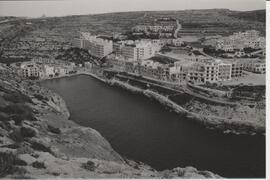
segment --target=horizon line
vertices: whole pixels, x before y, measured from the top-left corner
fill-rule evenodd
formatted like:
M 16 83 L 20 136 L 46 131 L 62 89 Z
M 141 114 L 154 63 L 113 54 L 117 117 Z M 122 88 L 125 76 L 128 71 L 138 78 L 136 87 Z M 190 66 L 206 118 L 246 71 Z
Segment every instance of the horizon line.
M 123 13 L 140 12 L 155 12 L 174 11 L 184 11 L 201 10 L 226 10 L 242 12 L 248 12 L 264 10 L 266 11 L 266 8 L 262 9 L 246 10 L 234 10 L 227 8 L 201 8 L 195 9 L 197 8 L 191 8 L 193 9 L 170 10 L 138 10 L 124 11 L 120 11 L 102 12 L 98 12 L 91 14 L 92 13 L 86 14 L 75 14 L 57 15 L 53 15 L 51 16 L 44 13 L 42 15 L 38 16 L 21 16 L 5 15 L 1 15 L 0 13 L 0 17 L 18 17 L 23 18 L 21 17 L 28 18 L 41 18 L 44 14 L 46 17 L 47 18 L 54 17 L 58 17 L 75 16 L 79 16 L 96 15 L 106 14 L 117 13 Z

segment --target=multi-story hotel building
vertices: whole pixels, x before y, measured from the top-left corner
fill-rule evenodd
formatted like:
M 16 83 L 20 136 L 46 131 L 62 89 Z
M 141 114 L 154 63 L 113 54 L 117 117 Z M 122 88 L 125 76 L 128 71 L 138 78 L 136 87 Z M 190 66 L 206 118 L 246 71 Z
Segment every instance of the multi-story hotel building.
M 33 63 L 23 63 L 20 68 L 20 72 L 19 73 L 22 77 L 29 78 L 33 77 L 38 78 L 40 75 L 40 67 L 37 65 Z
M 187 76 L 189 81 L 196 83 L 207 83 L 205 82 L 213 83 L 221 81 L 224 81 L 231 80 L 232 77 L 238 77 L 242 75 L 242 68 L 240 71 L 240 68 L 241 64 L 237 63 L 229 63 L 223 62 L 219 60 L 211 61 L 213 62 L 196 63 L 192 64 L 188 72 Z
M 220 81 L 224 81 L 231 80 L 232 72 L 232 64 L 228 63 L 221 63 L 219 64 L 218 65 L 218 80 Z
M 243 64 L 239 62 L 232 62 L 232 64 L 231 77 L 234 78 L 241 77 L 243 72 Z
M 75 40 L 75 44 L 76 44 L 80 47 L 88 50 L 91 55 L 96 57 L 101 58 L 109 54 L 113 51 L 113 44 L 112 40 L 105 39 L 101 37 L 91 35 L 90 33 L 82 32 L 81 34 L 80 41 L 81 42 L 79 42 Z
M 152 57 L 155 55 L 156 51 L 154 47 L 151 42 L 140 41 L 137 41 L 133 42 L 119 42 L 114 44 L 114 51 L 118 57 L 119 56 L 120 56 L 124 58 L 125 60 L 130 61 L 138 61 L 147 59 Z
M 198 83 L 205 83 L 205 67 L 203 63 L 194 63 L 190 68 L 188 71 L 187 78 L 187 79 L 189 82 Z

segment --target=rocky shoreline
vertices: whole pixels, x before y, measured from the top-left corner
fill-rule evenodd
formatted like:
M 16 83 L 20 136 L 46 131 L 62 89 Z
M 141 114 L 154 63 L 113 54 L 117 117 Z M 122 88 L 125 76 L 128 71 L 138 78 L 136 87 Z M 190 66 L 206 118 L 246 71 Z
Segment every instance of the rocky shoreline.
M 154 99 L 163 105 L 182 115 L 184 115 L 190 118 L 195 121 L 200 123 L 208 128 L 224 132 L 225 133 L 241 134 L 250 135 L 260 134 L 265 135 L 265 127 L 250 121 L 230 120 L 224 118 L 218 117 L 212 117 L 202 116 L 196 113 L 190 112 L 181 106 L 172 101 L 166 97 L 160 94 L 150 90 L 146 90 L 139 88 L 118 80 L 112 79 L 114 80 L 108 80 L 107 83 L 131 91 L 131 92 L 141 94 L 153 99 Z
M 22 80 L 10 72 L 1 70 L 0 83 L 0 154 L 0 177 L 9 178 L 18 178 L 22 179 L 29 178 L 53 178 L 57 177 L 66 178 L 220 178 L 220 176 L 208 171 L 200 171 L 193 167 L 179 168 L 175 168 L 171 170 L 157 171 L 145 164 L 129 160 L 121 157 L 99 133 L 93 129 L 80 126 L 69 119 L 69 112 L 63 99 L 57 94 L 38 85 L 34 82 Z
M 235 119 L 228 119 L 216 116 L 204 116 L 197 113 L 191 112 L 183 107 L 174 102 L 165 96 L 153 91 L 149 90 L 150 89 L 145 90 L 134 86 L 119 80 L 113 79 L 108 79 L 89 72 L 80 72 L 71 76 L 82 75 L 88 75 L 104 83 L 122 88 L 127 90 L 131 92 L 141 94 L 147 97 L 155 100 L 161 104 L 169 108 L 175 112 L 179 114 L 184 115 L 194 121 L 201 124 L 207 128 L 218 131 L 228 134 L 235 134 L 240 135 L 238 134 L 249 135 L 255 135 L 257 134 L 265 136 L 265 127 L 261 124 L 247 120 L 243 121 Z

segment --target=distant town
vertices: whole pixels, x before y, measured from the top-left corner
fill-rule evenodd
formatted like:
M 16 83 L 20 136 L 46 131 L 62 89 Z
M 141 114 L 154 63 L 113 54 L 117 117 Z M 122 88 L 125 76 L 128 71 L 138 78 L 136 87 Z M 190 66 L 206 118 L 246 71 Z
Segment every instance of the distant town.
M 150 24 L 138 25 L 131 27 L 131 31 L 128 35 L 124 34 L 113 34 L 112 36 L 94 35 L 88 32 L 79 32 L 79 38 L 72 39 L 72 46 L 81 49 L 86 50 L 91 56 L 91 60 L 76 65 L 89 71 L 98 67 L 104 70 L 109 70 L 119 72 L 124 72 L 156 80 L 178 84 L 190 83 L 195 84 L 208 84 L 239 81 L 239 84 L 244 82 L 248 84 L 258 83 L 256 74 L 265 74 L 266 69 L 265 64 L 265 48 L 266 44 L 265 37 L 261 36 L 259 32 L 255 30 L 250 30 L 234 33 L 228 36 L 214 35 L 195 40 L 188 36 L 178 37 L 178 32 L 182 27 L 178 20 L 164 17 L 157 19 Z M 12 64 L 17 70 L 19 75 L 28 78 L 39 78 L 41 79 L 73 74 L 79 70 L 74 63 L 70 63 L 59 60 L 42 58 L 35 58 L 29 62 Z M 45 41 L 41 38 L 38 38 L 37 41 Z M 103 62 L 101 67 L 100 59 Z M 251 78 L 255 76 L 255 81 Z

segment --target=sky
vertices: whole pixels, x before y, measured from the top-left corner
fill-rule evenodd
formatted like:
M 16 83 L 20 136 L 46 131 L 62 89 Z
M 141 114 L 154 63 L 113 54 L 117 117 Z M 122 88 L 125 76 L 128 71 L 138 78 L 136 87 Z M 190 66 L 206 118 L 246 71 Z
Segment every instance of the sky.
M 24 1 L 4 1 L 0 0 L 0 16 L 18 16 L 39 17 L 44 14 L 47 16 L 60 16 L 71 15 L 90 14 L 94 14 L 112 12 L 138 11 L 163 10 L 174 10 L 197 9 L 227 8 L 226 9 L 245 11 L 248 10 L 266 9 L 265 0 L 54 0 L 44 1 L 40 0 Z

